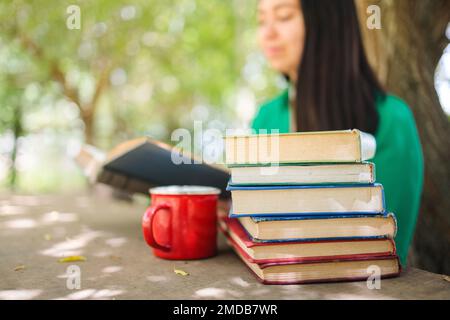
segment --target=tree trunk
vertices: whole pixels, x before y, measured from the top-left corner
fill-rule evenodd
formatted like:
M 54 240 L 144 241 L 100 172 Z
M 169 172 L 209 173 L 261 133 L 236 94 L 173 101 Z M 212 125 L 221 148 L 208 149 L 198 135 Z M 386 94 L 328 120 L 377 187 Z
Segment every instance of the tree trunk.
M 450 181 L 449 165 L 450 161 L 450 124 L 440 104 L 434 84 L 435 70 L 449 40 L 445 36 L 445 31 L 450 20 L 450 0 L 380 0 L 376 1 L 356 0 L 359 8 L 363 34 L 369 58 L 384 85 L 388 91 L 404 99 L 410 106 L 415 116 L 424 152 L 425 166 L 425 176 L 423 197 L 412 250 L 409 261 L 415 266 L 434 272 L 450 274 L 450 199 L 449 195 Z M 369 30 L 366 26 L 366 20 L 369 15 L 366 11 L 369 5 L 378 5 L 381 9 L 382 30 Z
M 64 95 L 73 102 L 74 102 L 79 109 L 81 114 L 81 119 L 85 126 L 85 142 L 94 145 L 95 139 L 94 117 L 101 95 L 108 86 L 109 75 L 112 68 L 111 62 L 107 60 L 102 62 L 103 68 L 99 71 L 97 84 L 92 99 L 89 103 L 82 105 L 80 97 L 79 88 L 73 88 L 68 84 L 65 72 L 61 69 L 59 61 L 53 60 L 49 60 L 46 56 L 44 49 L 42 48 L 27 35 L 18 33 L 14 33 L 14 37 L 18 38 L 25 49 L 30 53 L 41 60 L 46 61 L 50 67 L 50 72 L 52 79 L 60 84 Z
M 84 124 L 84 132 L 85 142 L 86 144 L 95 145 L 95 139 L 94 120 L 94 116 L 92 113 L 88 112 L 82 112 L 81 115 L 82 120 Z
M 13 122 L 13 128 L 12 126 L 14 136 L 13 147 L 11 154 L 11 167 L 9 185 L 11 190 L 15 190 L 17 182 L 17 175 L 16 162 L 18 150 L 18 142 L 19 138 L 23 135 L 22 118 L 22 108 L 19 102 L 14 109 Z

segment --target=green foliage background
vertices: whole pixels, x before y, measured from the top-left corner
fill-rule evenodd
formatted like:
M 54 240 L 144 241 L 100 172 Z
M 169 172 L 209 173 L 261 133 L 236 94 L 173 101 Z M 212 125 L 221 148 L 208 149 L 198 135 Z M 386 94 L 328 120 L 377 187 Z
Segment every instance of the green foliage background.
M 208 127 L 228 128 L 245 127 L 249 119 L 239 109 L 251 98 L 250 111 L 255 111 L 255 106 L 276 93 L 283 84 L 277 76 L 269 71 L 256 45 L 256 0 L 201 0 L 65 1 L 43 0 L 33 1 L 0 1 L 0 162 L 5 173 L 0 176 L 1 185 L 5 187 L 11 184 L 11 168 L 14 160 L 18 171 L 16 187 L 28 191 L 61 191 L 86 186 L 81 173 L 70 161 L 70 153 L 76 144 L 85 141 L 105 149 L 132 137 L 149 135 L 161 140 L 169 141 L 171 132 L 180 127 L 192 130 L 194 120 L 202 120 Z M 78 5 L 81 11 L 81 30 L 71 30 L 66 25 L 69 5 Z M 11 159 L 13 147 L 17 145 L 17 159 Z M 242 95 L 248 98 L 242 102 Z

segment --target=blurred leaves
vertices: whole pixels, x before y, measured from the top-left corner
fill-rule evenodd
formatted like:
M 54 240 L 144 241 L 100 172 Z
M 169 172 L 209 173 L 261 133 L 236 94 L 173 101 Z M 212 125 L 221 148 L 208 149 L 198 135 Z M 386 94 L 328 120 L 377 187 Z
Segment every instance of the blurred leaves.
M 273 95 L 278 90 L 275 79 L 256 48 L 255 26 L 256 0 L 243 1 L 233 0 L 173 0 L 93 1 L 13 0 L 0 2 L 0 135 L 13 131 L 16 110 L 20 109 L 22 131 L 23 136 L 43 134 L 78 139 L 108 149 L 125 139 L 145 135 L 169 142 L 171 132 L 180 126 L 192 131 L 194 120 L 205 121 L 204 127 L 233 127 L 246 125 L 257 104 Z M 71 30 L 66 27 L 67 9 L 70 5 L 79 5 L 81 14 L 81 30 Z M 29 181 L 48 180 L 50 184 L 52 179 L 32 176 Z M 0 147 L 0 163 L 2 154 L 9 150 Z
M 174 269 L 174 273 L 178 275 L 184 276 L 188 276 L 190 274 L 180 269 Z
M 24 265 L 19 265 L 17 266 L 13 269 L 13 270 L 17 272 L 18 271 L 22 271 L 26 269 L 26 266 Z
M 126 137 L 152 132 L 158 138 L 167 140 L 171 131 L 180 126 L 189 128 L 190 121 L 185 117 L 196 105 L 203 104 L 214 110 L 210 115 L 222 120 L 232 121 L 235 117 L 233 97 L 241 86 L 252 86 L 241 77 L 247 56 L 255 51 L 254 28 L 255 1 L 190 0 L 150 1 L 143 0 L 130 2 L 120 1 L 26 1 L 14 0 L 0 4 L 1 41 L 6 45 L 6 51 L 15 51 L 8 55 L 2 51 L 1 64 L 14 69 L 16 82 L 20 80 L 23 89 L 28 85 L 40 86 L 39 97 L 52 93 L 54 101 L 44 101 L 49 105 L 58 100 L 65 99 L 79 110 L 84 126 L 89 126 L 91 118 L 96 118 L 92 125 L 96 126 L 96 133 L 108 140 L 122 140 Z M 81 10 L 81 30 L 69 30 L 66 26 L 67 6 L 77 4 Z M 165 129 L 153 132 L 152 125 L 162 123 Z M 99 97 L 95 98 L 96 90 L 100 87 Z M 12 83 L 9 87 L 17 87 L 18 83 Z M 51 86 L 49 82 L 55 82 L 57 87 Z

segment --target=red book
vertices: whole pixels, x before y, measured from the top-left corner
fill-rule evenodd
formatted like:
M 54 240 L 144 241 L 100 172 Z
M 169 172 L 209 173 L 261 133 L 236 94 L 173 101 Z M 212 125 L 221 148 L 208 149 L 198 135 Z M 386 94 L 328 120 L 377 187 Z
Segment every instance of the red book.
M 395 245 L 391 239 L 383 239 L 331 241 L 321 241 L 307 242 L 303 241 L 293 242 L 259 243 L 252 240 L 247 234 L 244 229 L 236 219 L 225 218 L 220 220 L 220 226 L 227 238 L 229 243 L 251 271 L 255 274 L 260 281 L 267 284 L 286 284 L 366 280 L 370 276 L 377 272 L 381 278 L 393 277 L 399 275 L 401 266 L 395 253 Z M 359 241 L 367 244 L 366 248 L 372 248 L 370 252 L 359 251 L 365 247 L 360 245 Z M 317 255 L 318 252 L 330 252 L 326 255 Z M 334 252 L 329 250 L 336 248 Z M 372 251 L 378 247 L 378 251 Z
M 264 242 L 253 240 L 240 223 L 238 219 L 230 218 L 221 218 L 219 221 L 219 226 L 234 242 L 239 247 L 246 259 L 252 262 L 261 264 L 266 263 L 291 262 L 302 262 L 337 259 L 349 259 L 367 257 L 378 257 L 391 256 L 396 254 L 395 242 L 391 238 L 371 239 L 359 239 L 355 238 L 344 240 L 323 240 L 307 241 L 303 240 L 293 241 L 282 241 Z

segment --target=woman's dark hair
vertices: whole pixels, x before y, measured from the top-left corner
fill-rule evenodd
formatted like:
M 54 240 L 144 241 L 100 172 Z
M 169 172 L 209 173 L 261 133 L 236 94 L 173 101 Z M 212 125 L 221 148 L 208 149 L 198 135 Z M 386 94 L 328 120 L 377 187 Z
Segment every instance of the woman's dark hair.
M 305 22 L 306 36 L 302 59 L 299 67 L 296 87 L 297 131 L 316 131 L 350 129 L 356 128 L 366 132 L 374 134 L 378 126 L 379 119 L 375 100 L 385 98 L 385 92 L 378 81 L 371 68 L 366 57 L 362 40 L 355 4 L 353 0 L 300 0 Z

